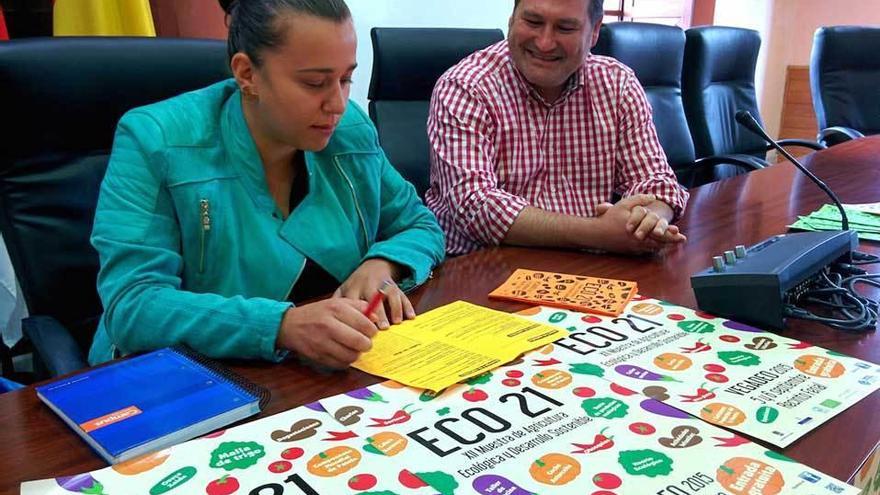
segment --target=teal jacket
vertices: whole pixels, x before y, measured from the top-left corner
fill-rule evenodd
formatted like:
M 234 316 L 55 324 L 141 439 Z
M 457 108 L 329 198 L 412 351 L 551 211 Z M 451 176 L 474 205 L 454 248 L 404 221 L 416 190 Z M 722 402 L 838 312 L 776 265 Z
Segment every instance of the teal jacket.
M 240 92 L 232 79 L 128 112 L 119 122 L 108 167 L 101 189 L 91 240 L 100 255 L 98 291 L 105 308 L 88 358 L 93 365 L 122 355 L 181 343 L 212 357 L 276 359 L 275 343 L 282 316 L 292 304 L 285 301 L 308 257 L 342 282 L 367 258 L 385 258 L 409 268 L 410 276 L 399 285 L 405 289 L 423 283 L 444 255 L 444 239 L 434 216 L 420 201 L 413 187 L 393 169 L 378 144 L 375 128 L 360 108 L 351 102 L 325 150 L 305 154 L 309 193 L 285 221 L 269 193 L 259 155 L 243 116 Z

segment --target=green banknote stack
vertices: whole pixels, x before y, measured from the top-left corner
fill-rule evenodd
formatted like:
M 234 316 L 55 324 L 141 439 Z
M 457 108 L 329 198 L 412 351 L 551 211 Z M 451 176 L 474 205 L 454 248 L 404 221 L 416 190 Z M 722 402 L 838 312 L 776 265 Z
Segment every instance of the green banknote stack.
M 825 204 L 819 209 L 806 216 L 799 216 L 798 220 L 788 227 L 793 229 L 811 231 L 829 231 L 841 229 L 841 214 L 835 205 Z M 859 239 L 880 241 L 880 215 L 844 206 L 849 222 L 849 228 L 858 232 Z

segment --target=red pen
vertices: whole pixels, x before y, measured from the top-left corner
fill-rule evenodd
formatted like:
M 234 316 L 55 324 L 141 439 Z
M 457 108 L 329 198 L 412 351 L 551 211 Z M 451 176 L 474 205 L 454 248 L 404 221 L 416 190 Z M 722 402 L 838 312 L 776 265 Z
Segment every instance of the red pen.
M 385 296 L 385 289 L 391 284 L 386 280 L 369 302 L 368 305 L 363 314 L 369 318 L 377 308 L 383 301 Z

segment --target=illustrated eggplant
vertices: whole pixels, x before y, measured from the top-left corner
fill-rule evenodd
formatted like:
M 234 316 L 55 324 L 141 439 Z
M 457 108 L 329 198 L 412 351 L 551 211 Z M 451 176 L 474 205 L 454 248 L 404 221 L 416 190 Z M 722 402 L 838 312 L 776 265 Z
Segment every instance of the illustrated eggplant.
M 72 492 L 93 495 L 105 495 L 103 485 L 94 478 L 88 473 L 78 475 L 57 477 L 56 481 L 60 487 Z

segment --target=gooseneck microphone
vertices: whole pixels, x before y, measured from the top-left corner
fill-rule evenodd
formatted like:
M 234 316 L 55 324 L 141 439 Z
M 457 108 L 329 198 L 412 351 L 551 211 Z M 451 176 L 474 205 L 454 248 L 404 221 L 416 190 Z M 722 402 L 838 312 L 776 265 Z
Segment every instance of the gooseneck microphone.
M 767 133 L 756 120 L 748 110 L 741 110 L 736 113 L 735 118 L 738 123 L 753 133 L 762 138 L 791 162 L 829 196 L 839 210 L 842 221 L 842 230 L 845 231 L 849 230 L 849 225 L 848 218 L 843 206 L 835 193 L 820 179 L 811 172 L 794 157 L 767 134 Z

